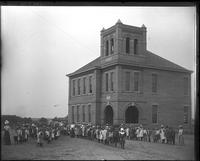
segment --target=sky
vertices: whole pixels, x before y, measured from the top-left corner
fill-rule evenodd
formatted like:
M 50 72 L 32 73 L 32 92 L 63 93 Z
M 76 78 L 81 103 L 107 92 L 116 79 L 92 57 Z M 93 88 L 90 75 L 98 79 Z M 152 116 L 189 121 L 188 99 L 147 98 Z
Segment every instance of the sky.
M 99 56 L 100 56 L 100 32 L 103 27 L 106 29 L 114 25 L 120 19 L 124 24 L 141 27 L 143 23 L 147 28 L 147 50 L 148 50 L 181 66 L 193 71 L 192 78 L 192 116 L 194 117 L 195 110 L 194 96 L 196 84 L 194 80 L 195 76 L 196 56 L 195 57 L 196 29 L 196 11 L 195 7 L 108 7 L 82 7 L 48 6 L 50 7 L 38 6 L 2 6 L 1 11 L 1 30 L 2 52 L 1 87 L 1 110 L 2 114 L 9 114 L 24 117 L 46 117 L 50 118 L 57 117 L 65 117 L 68 113 L 68 77 L 65 75 L 71 73 Z

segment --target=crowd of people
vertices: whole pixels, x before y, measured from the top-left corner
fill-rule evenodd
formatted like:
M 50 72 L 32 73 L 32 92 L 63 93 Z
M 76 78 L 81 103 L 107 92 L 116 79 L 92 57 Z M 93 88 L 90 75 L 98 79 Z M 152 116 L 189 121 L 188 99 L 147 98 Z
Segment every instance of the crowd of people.
M 42 147 L 45 141 L 46 141 L 47 144 L 51 143 L 53 140 L 57 140 L 60 136 L 63 131 L 63 126 L 59 126 L 58 124 L 48 124 L 50 125 L 44 124 L 33 124 L 35 123 L 29 124 L 24 124 L 18 125 L 14 128 L 11 128 L 9 125 L 9 121 L 6 120 L 5 122 L 4 131 L 4 138 L 3 136 L 4 144 L 7 145 L 11 145 L 11 137 L 13 137 L 14 143 L 12 144 L 21 144 L 27 142 L 31 139 L 35 141 L 36 145 Z M 12 130 L 12 135 L 14 136 L 11 136 L 11 132 Z
M 126 139 L 130 140 L 134 140 L 150 142 L 158 143 L 158 142 L 162 143 L 171 144 L 175 144 L 176 135 L 176 131 L 171 127 L 160 125 L 162 127 L 151 130 L 149 128 L 145 128 L 141 125 L 137 127 L 132 127 L 127 125 L 123 125 L 123 124 L 117 127 L 115 126 L 96 126 L 88 124 L 89 125 L 79 124 L 72 124 L 68 129 L 68 134 L 72 137 L 82 138 L 86 138 L 90 140 L 95 140 L 99 142 L 99 143 L 103 143 L 109 145 L 113 145 L 117 146 L 118 142 L 122 148 L 124 149 L 125 141 Z M 180 124 L 178 131 L 177 132 L 178 140 L 178 144 L 183 145 L 184 145 L 183 128 Z
M 165 144 L 175 144 L 176 137 L 179 145 L 184 145 L 183 128 L 180 124 L 177 131 L 171 127 L 161 125 L 160 128 L 150 129 L 146 127 L 146 128 L 141 125 L 135 127 L 128 125 L 112 126 L 106 125 L 100 126 L 102 125 L 82 124 L 70 124 L 66 125 L 52 124 L 37 124 L 31 123 L 33 124 L 26 124 L 18 125 L 14 130 L 14 134 L 13 138 L 14 140 L 14 144 L 21 144 L 29 141 L 30 138 L 33 139 L 38 146 L 42 147 L 45 143 L 50 144 L 53 140 L 57 140 L 61 135 L 68 135 L 73 138 L 84 138 L 90 140 L 96 141 L 103 144 L 107 145 L 111 145 L 117 147 L 118 143 L 123 150 L 125 147 L 125 140 L 133 140 L 151 142 L 157 143 L 159 142 Z M 9 120 L 8 122 L 6 119 L 4 129 L 4 145 L 11 145 Z

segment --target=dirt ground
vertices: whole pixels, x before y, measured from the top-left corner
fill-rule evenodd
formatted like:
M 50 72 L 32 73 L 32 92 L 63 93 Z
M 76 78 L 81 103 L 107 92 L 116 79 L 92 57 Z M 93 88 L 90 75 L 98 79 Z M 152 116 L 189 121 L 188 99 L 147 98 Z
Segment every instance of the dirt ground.
M 158 143 L 151 143 L 140 141 L 126 140 L 125 149 L 121 149 L 119 144 L 117 148 L 115 147 L 102 144 L 95 141 L 91 141 L 86 139 L 76 138 L 71 138 L 68 136 L 61 136 L 58 140 L 54 141 L 50 144 L 47 144 L 45 141 L 43 147 L 37 147 L 34 139 L 29 141 L 29 142 L 18 145 L 12 145 L 10 146 L 6 145 L 2 145 L 1 155 L 1 159 L 6 160 L 18 159 L 39 160 L 45 159 L 46 160 L 107 160 L 130 160 L 128 159 L 135 160 L 194 160 L 194 135 L 185 135 L 185 141 L 186 145 L 184 146 L 174 145 L 170 145 Z

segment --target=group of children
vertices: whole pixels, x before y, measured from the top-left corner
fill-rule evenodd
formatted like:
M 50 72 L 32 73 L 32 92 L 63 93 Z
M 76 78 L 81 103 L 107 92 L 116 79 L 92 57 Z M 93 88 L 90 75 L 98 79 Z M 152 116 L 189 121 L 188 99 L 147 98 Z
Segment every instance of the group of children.
M 48 144 L 50 143 L 54 140 L 57 140 L 60 136 L 60 132 L 61 134 L 62 127 L 53 125 L 49 125 L 43 124 L 44 125 L 38 124 L 39 125 L 31 124 L 18 124 L 15 128 L 11 128 L 9 125 L 9 121 L 6 120 L 5 122 L 4 131 L 4 144 L 7 145 L 11 145 L 11 137 L 13 137 L 14 143 L 15 145 L 24 143 L 29 141 L 30 139 L 30 138 L 36 142 L 39 147 L 43 146 L 45 140 Z
M 96 140 L 101 143 L 108 144 L 110 144 L 120 142 L 120 138 L 119 136 L 120 132 L 123 132 L 126 139 L 130 140 L 134 140 L 151 142 L 158 143 L 158 142 L 162 143 L 171 144 L 175 145 L 176 135 L 177 135 L 178 144 L 180 145 L 184 145 L 183 127 L 180 125 L 177 132 L 172 127 L 168 127 L 168 126 L 164 127 L 162 124 L 160 128 L 151 129 L 145 128 L 141 125 L 137 127 L 133 127 L 127 126 L 122 125 L 116 129 L 112 126 L 96 126 L 88 125 L 74 124 L 69 128 L 68 133 L 72 137 L 83 138 L 87 138 L 91 140 Z
M 173 128 L 166 126 L 165 128 L 162 124 L 160 128 L 151 130 L 147 128 L 145 128 L 141 125 L 137 127 L 133 127 L 124 125 L 117 126 L 107 126 L 109 125 L 102 126 L 98 125 L 96 126 L 89 124 L 74 124 L 65 126 L 47 125 L 23 124 L 16 127 L 14 131 L 14 144 L 21 144 L 28 141 L 30 137 L 37 142 L 37 146 L 43 146 L 45 140 L 49 145 L 53 140 L 57 140 L 60 137 L 61 133 L 65 135 L 69 135 L 72 137 L 82 138 L 86 138 L 90 140 L 95 140 L 99 142 L 99 143 L 103 143 L 109 145 L 113 145 L 113 143 L 116 147 L 119 142 L 123 149 L 125 144 L 125 139 L 143 141 L 153 142 L 158 143 L 156 142 L 171 144 L 175 144 L 175 138 L 176 132 Z M 11 145 L 10 134 L 10 130 L 9 121 L 6 120 L 4 128 L 4 143 L 7 145 Z M 178 144 L 184 145 L 184 138 L 183 127 L 180 125 L 177 132 L 178 140 Z

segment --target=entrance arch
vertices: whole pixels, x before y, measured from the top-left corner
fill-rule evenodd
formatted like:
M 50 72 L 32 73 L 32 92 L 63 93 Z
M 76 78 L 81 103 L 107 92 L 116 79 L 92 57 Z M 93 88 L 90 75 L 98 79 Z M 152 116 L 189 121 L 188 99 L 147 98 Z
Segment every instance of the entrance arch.
M 107 124 L 113 124 L 113 110 L 111 106 L 109 105 L 107 106 L 106 107 L 104 111 L 104 117 L 105 115 L 104 119 L 104 123 Z
M 125 112 L 125 122 L 128 123 L 139 123 L 139 112 L 136 106 L 129 106 Z

